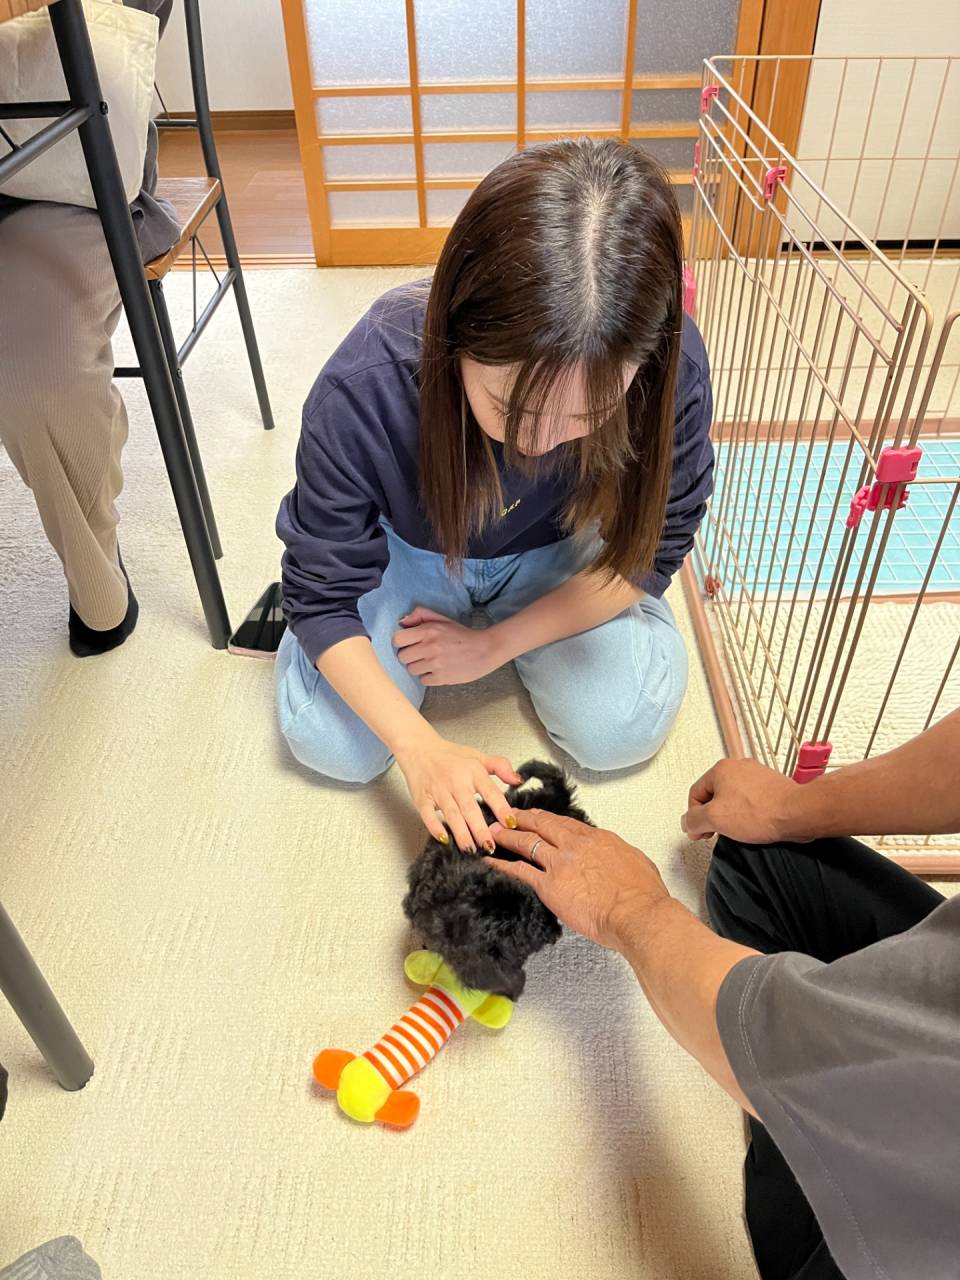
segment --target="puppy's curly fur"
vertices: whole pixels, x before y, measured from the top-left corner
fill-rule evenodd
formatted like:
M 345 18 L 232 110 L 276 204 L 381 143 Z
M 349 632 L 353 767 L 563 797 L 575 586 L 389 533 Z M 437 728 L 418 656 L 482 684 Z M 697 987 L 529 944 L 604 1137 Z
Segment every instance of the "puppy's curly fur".
M 518 999 L 525 986 L 525 960 L 546 945 L 555 943 L 562 931 L 555 915 L 541 903 L 532 889 L 473 856 L 466 856 L 453 844 L 444 846 L 432 836 L 408 873 L 409 890 L 403 902 L 404 911 L 427 948 L 440 954 L 466 987 Z M 550 763 L 532 760 L 517 769 L 525 783 L 536 778 L 541 785 L 536 788 L 509 787 L 506 800 L 515 809 L 538 808 L 586 822 L 591 821 L 575 802 L 575 789 L 561 769 Z M 501 848 L 497 856 L 506 860 L 520 860 Z M 486 806 L 482 806 L 487 822 L 494 820 Z

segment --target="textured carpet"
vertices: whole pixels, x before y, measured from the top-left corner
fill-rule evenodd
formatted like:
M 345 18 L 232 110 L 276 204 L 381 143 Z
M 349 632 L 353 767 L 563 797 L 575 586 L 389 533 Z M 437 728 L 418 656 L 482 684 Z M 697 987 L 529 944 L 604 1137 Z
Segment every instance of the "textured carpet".
M 288 759 L 273 724 L 270 665 L 210 650 L 142 390 L 125 386 L 131 418 L 121 532 L 125 560 L 141 602 L 141 625 L 129 645 L 104 658 L 77 663 L 66 650 L 66 596 L 58 565 L 43 539 L 30 497 L 0 453 L 0 569 L 3 865 L 0 892 L 97 1062 L 96 1076 L 80 1095 L 61 1093 L 8 1008 L 0 1001 L 0 1057 L 11 1071 L 10 1104 L 0 1132 L 0 1265 L 45 1239 L 73 1233 L 102 1265 L 106 1280 L 395 1276 L 396 1280 L 549 1278 L 743 1280 L 755 1274 L 740 1220 L 742 1122 L 737 1108 L 664 1033 L 622 962 L 570 936 L 531 965 L 528 993 L 504 1033 L 467 1027 L 416 1083 L 424 1108 L 415 1130 L 404 1134 L 356 1128 L 310 1086 L 310 1060 L 325 1045 L 364 1049 L 410 1001 L 400 966 L 409 938 L 400 909 L 405 868 L 422 838 L 395 773 L 365 791 L 322 786 Z M 232 306 L 228 302 L 191 359 L 186 373 L 227 554 L 221 570 L 235 621 L 276 573 L 275 506 L 291 482 L 300 404 L 320 364 L 355 316 L 400 272 L 252 273 L 249 282 L 279 429 L 262 434 Z M 652 765 L 625 777 L 583 781 L 583 801 L 596 820 L 646 848 L 682 900 L 699 910 L 708 850 L 682 840 L 677 823 L 689 783 L 722 749 L 678 590 L 672 597 L 693 654 L 690 692 L 673 735 Z M 548 748 L 510 669 L 477 686 L 433 697 L 428 714 L 449 735 L 519 760 Z M 189 277 L 174 276 L 168 290 L 175 318 L 189 310 Z

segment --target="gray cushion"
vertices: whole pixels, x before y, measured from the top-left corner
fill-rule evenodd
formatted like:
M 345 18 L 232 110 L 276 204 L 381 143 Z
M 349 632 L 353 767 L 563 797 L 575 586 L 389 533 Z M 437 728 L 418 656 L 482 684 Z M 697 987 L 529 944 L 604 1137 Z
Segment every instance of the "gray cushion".
M 64 1236 L 37 1247 L 0 1271 L 0 1280 L 103 1280 L 100 1268 L 84 1251 L 79 1241 L 72 1236 Z

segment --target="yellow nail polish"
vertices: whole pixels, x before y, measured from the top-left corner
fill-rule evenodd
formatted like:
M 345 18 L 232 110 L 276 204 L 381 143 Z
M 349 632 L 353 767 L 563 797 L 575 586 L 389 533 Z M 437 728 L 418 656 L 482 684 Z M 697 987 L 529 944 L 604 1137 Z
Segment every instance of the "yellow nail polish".
M 506 826 L 510 829 L 517 829 L 518 825 L 517 820 L 512 814 L 507 817 Z
M 442 844 L 447 845 L 449 844 L 449 837 L 447 833 L 442 833 L 438 838 Z

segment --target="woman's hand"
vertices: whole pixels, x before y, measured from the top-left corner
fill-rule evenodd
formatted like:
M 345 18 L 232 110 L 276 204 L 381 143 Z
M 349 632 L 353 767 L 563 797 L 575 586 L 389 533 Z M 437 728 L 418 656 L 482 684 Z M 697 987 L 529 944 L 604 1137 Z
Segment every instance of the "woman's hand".
M 495 843 L 477 800 L 477 794 L 485 801 L 500 823 L 509 828 L 517 824 L 513 812 L 491 775 L 508 784 L 518 785 L 523 781 L 505 758 L 487 755 L 471 748 L 451 742 L 430 730 L 426 736 L 419 737 L 406 749 L 396 750 L 396 758 L 416 807 L 427 829 L 444 844 L 449 838 L 437 813 L 439 809 L 458 846 L 465 852 L 475 853 L 479 847 L 493 852 Z
M 623 951 L 637 928 L 642 928 L 651 908 L 671 898 L 655 865 L 644 854 L 612 833 L 568 818 L 534 809 L 516 811 L 518 830 L 507 830 L 495 825 L 492 831 L 499 846 L 535 862 L 507 862 L 493 857 L 486 860 L 502 872 L 531 886 L 546 906 L 554 912 L 563 923 L 589 939 L 611 949 Z
M 476 629 L 465 626 L 441 614 L 418 605 L 411 613 L 399 620 L 403 629 L 394 634 L 393 642 L 401 662 L 411 674 L 418 677 L 426 687 L 468 683 L 484 677 L 503 663 L 496 646 L 496 628 Z

